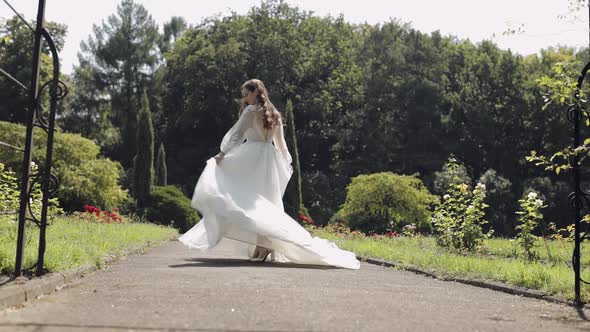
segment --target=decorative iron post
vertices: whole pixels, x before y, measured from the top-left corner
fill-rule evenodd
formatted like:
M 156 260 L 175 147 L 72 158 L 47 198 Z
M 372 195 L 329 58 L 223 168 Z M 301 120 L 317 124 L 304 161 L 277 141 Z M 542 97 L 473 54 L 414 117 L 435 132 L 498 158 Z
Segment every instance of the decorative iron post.
M 22 276 L 26 221 L 31 221 L 39 227 L 39 242 L 37 263 L 25 270 L 31 269 L 36 266 L 36 275 L 40 276 L 45 272 L 43 267 L 46 242 L 47 215 L 49 202 L 49 198 L 54 194 L 58 187 L 58 180 L 51 172 L 54 132 L 57 107 L 57 101 L 65 97 L 68 88 L 59 79 L 59 59 L 56 47 L 49 33 L 44 27 L 45 0 L 40 0 L 37 14 L 36 29 L 32 28 L 20 14 L 9 4 L 7 0 L 3 0 L 33 33 L 35 38 L 33 52 L 31 80 L 30 88 L 28 88 L 5 71 L 0 68 L 0 74 L 6 76 L 29 93 L 29 105 L 26 116 L 26 137 L 24 150 L 16 149 L 24 152 L 22 167 L 22 177 L 20 185 L 20 201 L 17 240 L 15 268 L 14 275 Z M 31 174 L 31 166 L 34 136 L 34 127 L 38 127 L 44 130 L 47 135 L 45 162 L 35 173 Z M 51 53 L 53 62 L 53 77 L 39 89 L 39 80 L 41 49 L 42 38 L 46 41 Z M 36 184 L 40 185 L 43 194 L 42 198 L 41 215 L 36 217 L 31 204 L 31 196 Z M 48 116 L 43 113 L 40 96 L 47 90 L 50 96 L 50 108 Z
M 20 202 L 18 226 L 17 244 L 15 268 L 15 276 L 20 276 L 22 273 L 22 267 L 24 246 L 25 228 L 27 208 L 29 200 L 29 181 L 32 155 L 33 131 L 37 105 L 38 93 L 38 84 L 40 60 L 41 48 L 41 42 L 44 19 L 45 5 L 45 0 L 39 0 L 39 4 L 36 24 L 34 48 L 33 55 L 31 84 L 29 92 L 30 96 L 29 101 L 29 108 L 27 111 L 27 124 L 25 144 L 25 149 L 22 167 L 22 179 L 20 189 Z
M 589 284 L 581 276 L 581 249 L 580 251 L 581 244 L 584 240 L 590 238 L 589 229 L 582 230 L 583 210 L 590 208 L 590 193 L 582 189 L 581 184 L 581 178 L 579 160 L 577 149 L 580 145 L 580 123 L 583 115 L 588 116 L 588 111 L 583 109 L 581 103 L 581 91 L 584 80 L 590 68 L 590 62 L 587 62 L 579 77 L 574 97 L 574 102 L 567 112 L 567 118 L 573 125 L 573 149 L 574 153 L 570 161 L 573 173 L 573 182 L 574 190 L 569 196 L 569 200 L 574 209 L 574 248 L 572 262 L 575 276 L 574 292 L 575 290 L 575 304 L 578 306 L 584 305 L 581 299 L 581 283 Z

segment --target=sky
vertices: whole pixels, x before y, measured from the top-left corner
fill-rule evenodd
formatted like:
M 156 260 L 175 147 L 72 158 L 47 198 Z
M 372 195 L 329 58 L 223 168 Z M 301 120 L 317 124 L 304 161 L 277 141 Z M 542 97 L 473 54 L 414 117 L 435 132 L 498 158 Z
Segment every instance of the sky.
M 353 1 L 333 0 L 288 0 L 285 2 L 320 16 L 330 15 L 335 17 L 342 14 L 347 21 L 354 23 L 365 23 L 375 24 L 395 19 L 410 23 L 412 27 L 425 33 L 429 33 L 438 30 L 444 35 L 452 35 L 462 39 L 468 39 L 475 43 L 488 39 L 493 41 L 504 49 L 509 49 L 518 54 L 527 55 L 537 53 L 545 47 L 563 45 L 581 47 L 589 45 L 588 11 L 585 7 L 577 19 L 574 15 L 567 15 L 565 19 L 559 15 L 568 14 L 570 0 L 374 0 Z M 47 0 L 46 20 L 62 23 L 69 26 L 64 48 L 59 55 L 62 60 L 62 72 L 71 74 L 73 65 L 77 64 L 77 54 L 81 40 L 87 39 L 92 32 L 93 24 L 99 24 L 109 16 L 115 13 L 120 0 L 79 1 L 63 0 Z M 173 16 L 183 16 L 189 24 L 197 24 L 204 18 L 216 15 L 227 15 L 232 11 L 245 15 L 249 9 L 260 4 L 260 0 L 135 0 L 146 8 L 160 27 Z M 8 1 L 16 10 L 28 20 L 36 19 L 38 0 L 0 0 L 0 17 L 11 17 L 13 13 L 4 1 Z M 507 36 L 502 34 L 510 28 L 521 31 Z

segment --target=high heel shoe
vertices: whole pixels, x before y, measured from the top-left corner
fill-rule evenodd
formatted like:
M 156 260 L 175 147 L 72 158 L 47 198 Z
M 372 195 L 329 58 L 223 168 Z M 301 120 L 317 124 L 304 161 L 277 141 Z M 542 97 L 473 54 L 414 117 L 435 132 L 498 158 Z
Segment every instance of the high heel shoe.
M 255 262 L 264 262 L 268 256 L 272 251 L 267 249 L 264 253 L 263 255 L 259 255 L 255 257 L 249 259 L 250 261 Z

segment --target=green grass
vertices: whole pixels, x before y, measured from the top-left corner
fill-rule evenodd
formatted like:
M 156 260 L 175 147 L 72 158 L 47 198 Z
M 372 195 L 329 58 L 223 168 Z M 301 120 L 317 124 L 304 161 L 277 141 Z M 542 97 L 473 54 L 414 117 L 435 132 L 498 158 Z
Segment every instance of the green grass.
M 109 254 L 118 254 L 128 248 L 148 244 L 156 244 L 165 241 L 178 232 L 175 229 L 146 223 L 133 223 L 111 224 L 91 222 L 72 217 L 61 217 L 55 219 L 47 230 L 47 246 L 45 256 L 45 268 L 51 271 L 63 271 L 89 264 L 95 264 L 100 268 L 104 263 L 104 255 Z M 9 221 L 5 218 L 0 218 L 0 274 L 11 274 L 14 270 L 16 244 L 17 224 Z M 38 250 L 38 228 L 29 222 L 26 229 L 26 236 L 23 266 L 26 268 L 35 264 Z
M 522 252 L 515 242 L 507 239 L 492 239 L 486 240 L 483 248 L 475 254 L 462 254 L 452 253 L 436 245 L 435 238 L 420 236 L 414 237 L 382 238 L 359 237 L 353 238 L 340 236 L 322 229 L 316 229 L 312 231 L 314 235 L 334 241 L 342 248 L 366 257 L 379 258 L 428 269 L 443 277 L 461 277 L 494 280 L 514 285 L 545 291 L 557 297 L 570 300 L 574 299 L 574 270 L 570 267 L 573 244 L 560 241 L 541 241 L 538 249 L 539 259 L 531 262 L 525 260 Z M 582 248 L 582 277 L 586 280 L 590 280 L 590 247 L 586 243 Z M 590 286 L 582 285 L 582 299 L 590 302 Z

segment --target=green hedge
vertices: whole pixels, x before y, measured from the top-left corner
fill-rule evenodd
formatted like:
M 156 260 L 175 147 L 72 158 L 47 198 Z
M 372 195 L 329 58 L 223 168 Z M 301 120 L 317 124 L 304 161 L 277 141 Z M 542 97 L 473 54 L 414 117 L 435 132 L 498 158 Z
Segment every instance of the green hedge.
M 351 183 L 347 187 L 347 193 L 345 201 L 338 212 L 332 217 L 331 222 L 345 222 L 350 228 L 368 233 L 383 233 L 391 230 L 400 232 L 405 225 L 414 224 L 418 230 L 423 232 L 431 230 L 430 219 L 430 206 L 436 201 L 436 197 L 430 193 L 421 180 L 412 176 L 398 175 L 391 172 L 384 172 L 368 175 L 360 175 L 353 178 Z
M 156 223 L 167 225 L 172 225 L 181 232 L 185 232 L 197 223 L 201 218 L 191 206 L 191 202 L 176 186 L 154 186 L 148 202 L 148 206 L 145 211 L 145 217 L 149 220 Z
M 77 134 L 64 133 L 56 132 L 54 141 L 53 154 L 53 165 L 52 172 L 59 178 L 60 186 L 57 195 L 61 206 L 67 211 L 81 210 L 84 205 L 88 204 L 97 206 L 103 209 L 110 210 L 120 205 L 127 198 L 127 192 L 120 187 L 119 182 L 123 169 L 119 163 L 99 156 L 100 149 L 96 143 Z M 0 121 L 0 140 L 23 149 L 25 141 L 25 127 L 18 124 Z M 22 152 L 0 145 L 0 161 L 17 173 L 20 179 L 23 154 Z M 36 128 L 34 140 L 33 160 L 41 166 L 45 161 L 46 133 Z

